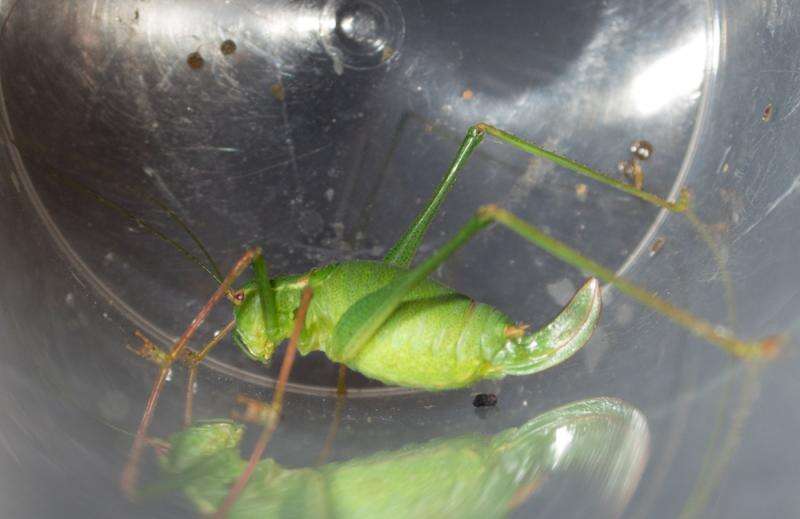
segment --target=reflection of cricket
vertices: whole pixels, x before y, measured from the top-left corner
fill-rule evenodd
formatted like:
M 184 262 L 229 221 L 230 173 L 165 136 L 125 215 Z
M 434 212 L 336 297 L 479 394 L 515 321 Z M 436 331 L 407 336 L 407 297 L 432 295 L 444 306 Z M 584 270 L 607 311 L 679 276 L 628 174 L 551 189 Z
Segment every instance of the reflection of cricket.
M 256 248 L 245 253 L 169 352 L 163 352 L 145 339 L 142 354 L 156 361 L 161 369 L 151 391 L 123 477 L 123 488 L 132 495 L 136 483 L 138 462 L 157 401 L 172 363 L 185 358 L 194 367 L 230 331 L 243 351 L 254 360 L 268 362 L 279 343 L 291 336 L 260 447 L 261 452 L 277 424 L 285 384 L 297 348 L 303 355 L 316 350 L 324 352 L 330 359 L 387 384 L 438 390 L 468 386 L 479 380 L 534 373 L 562 362 L 587 343 L 600 314 L 599 282 L 590 278 L 553 322 L 531 333 L 527 325 L 517 324 L 494 308 L 474 301 L 428 279 L 430 274 L 481 230 L 496 222 L 564 261 L 617 287 L 620 291 L 659 312 L 704 339 L 739 357 L 758 358 L 773 355 L 780 341 L 776 337 L 747 343 L 642 289 L 497 206 L 482 206 L 453 238 L 416 267 L 409 267 L 433 218 L 457 178 L 457 174 L 487 134 L 520 149 L 670 211 L 680 212 L 686 209 L 689 195 L 683 192 L 678 202 L 669 202 L 488 125 L 479 124 L 470 128 L 457 154 L 433 197 L 382 262 L 348 261 L 328 265 L 304 274 L 270 279 L 262 251 Z M 186 355 L 186 345 L 215 304 L 226 295 L 233 301 L 235 318 L 198 354 Z M 231 286 L 250 264 L 255 272 L 254 280 L 238 290 Z M 260 454 L 258 448 L 235 490 L 242 489 Z
M 638 411 L 618 399 L 597 398 L 573 403 L 547 412 L 516 428 L 507 429 L 493 436 L 473 434 L 452 438 L 442 438 L 343 462 L 331 463 L 314 468 L 286 469 L 271 459 L 262 460 L 255 466 L 250 480 L 228 512 L 229 518 L 270 517 L 339 517 L 343 518 L 378 517 L 504 517 L 534 494 L 555 474 L 570 474 L 602 486 L 604 498 L 611 514 L 621 511 L 634 491 L 647 460 L 649 437 L 646 421 Z M 144 488 L 144 496 L 179 490 L 200 514 L 214 514 L 247 463 L 238 453 L 244 427 L 234 422 L 217 420 L 202 423 L 173 435 L 159 446 L 163 479 Z

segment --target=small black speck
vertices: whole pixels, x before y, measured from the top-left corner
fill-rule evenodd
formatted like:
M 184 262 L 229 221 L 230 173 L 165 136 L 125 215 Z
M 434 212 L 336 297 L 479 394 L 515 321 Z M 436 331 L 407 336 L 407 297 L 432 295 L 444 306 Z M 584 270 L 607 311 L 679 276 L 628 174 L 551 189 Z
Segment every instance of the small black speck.
M 491 407 L 497 405 L 497 396 L 493 394 L 479 394 L 475 396 L 473 402 L 473 406 L 477 408 L 486 407 Z

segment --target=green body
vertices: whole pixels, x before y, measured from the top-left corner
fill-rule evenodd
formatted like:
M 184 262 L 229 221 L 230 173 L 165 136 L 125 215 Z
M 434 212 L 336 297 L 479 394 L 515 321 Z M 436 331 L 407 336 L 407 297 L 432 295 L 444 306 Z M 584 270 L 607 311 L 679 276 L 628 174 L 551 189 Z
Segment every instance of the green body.
M 509 340 L 504 333 L 506 326 L 513 325 L 510 319 L 488 305 L 478 303 L 435 282 L 426 280 L 409 292 L 403 303 L 368 342 L 360 354 L 346 363 L 348 367 L 387 384 L 438 389 L 467 386 L 483 378 L 497 378 L 502 372 L 492 361 Z M 327 266 L 311 272 L 307 278 L 314 292 L 298 348 L 303 355 L 317 350 L 325 352 L 337 324 L 346 311 L 360 299 L 393 281 L 407 270 L 378 262 L 352 261 Z M 243 345 L 274 344 L 291 333 L 295 309 L 299 304 L 302 289 L 297 277 L 277 278 L 274 285 L 279 317 L 279 337 L 266 338 L 266 329 L 260 317 L 258 295 L 253 286 L 241 306 L 236 310 L 237 326 L 236 335 Z M 265 362 L 271 354 L 271 348 L 248 348 L 252 357 Z M 330 354 L 334 361 L 341 361 Z
M 282 277 L 272 281 L 276 301 L 278 326 L 273 334 L 268 333 L 262 315 L 259 294 L 254 282 L 244 288 L 244 301 L 235 310 L 237 325 L 235 334 L 237 341 L 251 358 L 264 362 L 270 359 L 277 344 L 290 335 L 303 288 L 308 282 L 314 293 L 298 348 L 303 355 L 317 350 L 326 353 L 333 361 L 345 363 L 348 367 L 387 384 L 438 390 L 468 386 L 483 378 L 499 378 L 509 373 L 517 374 L 545 369 L 537 362 L 546 357 L 549 365 L 560 360 L 558 350 L 566 339 L 573 339 L 581 318 L 593 323 L 599 308 L 591 294 L 576 298 L 571 314 L 561 316 L 570 319 L 568 328 L 557 320 L 536 334 L 519 333 L 510 337 L 506 330 L 515 328 L 510 319 L 490 306 L 476 302 L 436 282 L 426 279 L 407 292 L 402 302 L 353 358 L 343 359 L 329 348 L 337 325 L 355 304 L 408 273 L 407 269 L 377 262 L 350 261 L 326 266 L 303 276 Z M 562 355 L 572 354 L 567 347 Z M 570 337 L 561 337 L 566 330 Z
M 516 501 L 522 501 L 553 472 L 588 469 L 607 490 L 607 495 L 615 507 L 630 496 L 631 476 L 638 477 L 646 459 L 648 436 L 646 424 L 638 411 L 617 400 L 600 398 L 571 404 L 544 414 L 517 428 L 511 428 L 493 436 L 475 434 L 431 441 L 344 462 L 331 463 L 315 468 L 287 469 L 270 459 L 259 462 L 247 486 L 229 513 L 229 519 L 262 518 L 401 518 L 440 517 L 479 518 L 504 517 Z M 193 427 L 172 436 L 170 453 L 161 460 L 166 479 L 156 488 L 182 490 L 198 511 L 205 514 L 215 511 L 246 464 L 238 450 L 244 428 L 232 422 L 214 422 Z

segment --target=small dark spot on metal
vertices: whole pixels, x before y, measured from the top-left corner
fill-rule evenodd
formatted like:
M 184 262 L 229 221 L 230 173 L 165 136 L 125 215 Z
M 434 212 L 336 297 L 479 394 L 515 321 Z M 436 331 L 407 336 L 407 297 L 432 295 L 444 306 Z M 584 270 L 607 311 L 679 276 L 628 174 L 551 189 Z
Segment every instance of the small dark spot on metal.
M 386 46 L 383 50 L 382 52 L 381 63 L 383 63 L 387 61 L 393 57 L 395 55 L 396 51 L 390 46 Z
M 662 248 L 666 242 L 666 237 L 660 237 L 653 241 L 650 250 L 650 257 L 655 256 Z
M 274 98 L 280 102 L 284 101 L 286 97 L 286 93 L 283 83 L 279 82 L 274 84 L 270 87 L 270 91 Z
M 769 103 L 763 110 L 761 120 L 765 123 L 769 122 L 772 118 L 774 110 L 773 107 L 772 103 Z
M 227 56 L 233 54 L 237 51 L 237 47 L 236 43 L 232 40 L 228 39 L 223 42 L 220 47 L 222 54 Z
M 199 52 L 194 52 L 189 54 L 187 58 L 187 63 L 189 67 L 195 70 L 198 70 L 204 67 L 205 62 L 204 58 L 201 56 Z
M 493 394 L 479 394 L 475 396 L 473 402 L 473 406 L 477 408 L 486 407 L 491 407 L 497 405 L 497 396 Z

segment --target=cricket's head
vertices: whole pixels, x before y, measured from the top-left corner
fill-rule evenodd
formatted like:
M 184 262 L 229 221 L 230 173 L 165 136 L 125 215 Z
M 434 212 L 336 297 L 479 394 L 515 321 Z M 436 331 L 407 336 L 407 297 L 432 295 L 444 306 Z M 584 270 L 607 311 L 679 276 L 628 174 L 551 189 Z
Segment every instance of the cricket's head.
M 246 355 L 254 360 L 265 363 L 269 362 L 274 352 L 284 339 L 288 338 L 291 333 L 295 312 L 299 306 L 302 287 L 297 277 L 277 278 L 273 281 L 277 310 L 278 322 L 274 332 L 270 333 L 263 313 L 257 288 L 255 282 L 250 282 L 239 291 L 240 297 L 240 303 L 235 307 L 234 312 L 236 323 L 234 334 L 235 341 Z

